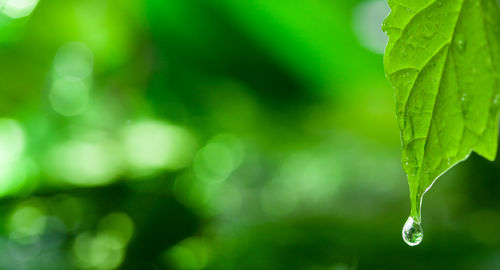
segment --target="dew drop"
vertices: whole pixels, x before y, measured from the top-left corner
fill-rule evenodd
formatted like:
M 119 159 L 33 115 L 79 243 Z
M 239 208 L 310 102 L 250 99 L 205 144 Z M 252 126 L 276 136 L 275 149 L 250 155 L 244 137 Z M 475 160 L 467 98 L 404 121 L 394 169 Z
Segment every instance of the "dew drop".
M 467 94 L 465 93 L 466 92 L 462 93 L 460 100 L 463 102 L 465 102 Z
M 494 97 L 493 102 L 494 104 L 498 104 L 500 98 L 500 94 L 496 94 Z
M 465 40 L 461 39 L 458 39 L 456 42 L 456 44 L 457 46 L 460 51 L 464 51 L 466 46 L 466 44 Z
M 420 244 L 423 238 L 423 231 L 420 222 L 416 222 L 412 217 L 409 217 L 404 225 L 402 232 L 402 236 L 405 242 L 410 246 L 416 246 L 416 245 Z
M 382 28 L 383 32 L 387 34 L 388 33 L 388 29 L 387 29 L 388 27 L 387 22 L 385 19 L 382 24 Z

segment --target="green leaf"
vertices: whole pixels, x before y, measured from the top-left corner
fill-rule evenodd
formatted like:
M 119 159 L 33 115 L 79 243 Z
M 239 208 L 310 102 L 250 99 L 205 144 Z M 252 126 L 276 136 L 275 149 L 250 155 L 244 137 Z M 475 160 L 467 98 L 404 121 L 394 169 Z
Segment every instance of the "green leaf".
M 412 207 L 410 215 L 420 222 L 420 209 L 422 196 L 439 176 L 454 165 L 467 158 L 472 151 L 490 160 L 495 160 L 497 148 L 498 121 L 500 94 L 500 5 L 498 0 L 388 0 L 392 11 L 384 23 L 383 29 L 390 36 L 384 59 L 385 71 L 396 91 L 396 110 L 403 145 L 402 164 L 408 177 Z

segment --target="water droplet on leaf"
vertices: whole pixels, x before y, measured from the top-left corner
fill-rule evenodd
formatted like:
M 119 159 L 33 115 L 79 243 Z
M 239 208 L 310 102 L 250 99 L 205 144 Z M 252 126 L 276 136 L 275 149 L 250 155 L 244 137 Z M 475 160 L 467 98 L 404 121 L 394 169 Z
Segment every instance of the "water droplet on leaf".
M 461 98 L 460 98 L 462 102 L 465 102 L 467 94 L 466 93 L 462 93 Z
M 423 238 L 423 231 L 420 222 L 416 222 L 412 217 L 409 217 L 404 225 L 402 232 L 402 236 L 404 240 L 408 245 L 413 246 L 420 244 Z
M 387 22 L 385 19 L 382 24 L 382 28 L 383 32 L 387 34 L 388 30 L 387 27 L 388 29 Z
M 494 97 L 493 102 L 494 104 L 498 104 L 500 98 L 500 94 L 496 94 Z
M 456 42 L 456 44 L 458 48 L 460 51 L 464 51 L 466 47 L 466 41 L 462 39 L 458 39 Z

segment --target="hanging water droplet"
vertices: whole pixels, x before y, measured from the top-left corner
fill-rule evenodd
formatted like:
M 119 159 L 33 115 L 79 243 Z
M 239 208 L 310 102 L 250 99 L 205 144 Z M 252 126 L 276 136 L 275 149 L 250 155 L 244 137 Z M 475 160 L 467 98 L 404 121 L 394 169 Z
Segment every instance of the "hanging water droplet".
M 420 244 L 423 238 L 423 231 L 420 222 L 416 222 L 412 217 L 409 217 L 404 225 L 402 232 L 402 236 L 404 240 L 408 245 L 413 246 Z

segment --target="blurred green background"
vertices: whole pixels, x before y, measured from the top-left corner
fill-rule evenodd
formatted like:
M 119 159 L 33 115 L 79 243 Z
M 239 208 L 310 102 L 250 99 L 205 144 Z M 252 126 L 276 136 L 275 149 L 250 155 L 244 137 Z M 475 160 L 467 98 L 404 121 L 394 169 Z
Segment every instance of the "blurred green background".
M 496 179 L 500 173 L 500 163 L 489 163 L 475 156 L 440 179 L 425 198 L 423 216 L 425 238 L 421 246 L 410 248 L 401 240 L 401 228 L 409 212 L 408 186 L 400 164 L 400 143 L 395 119 L 393 91 L 383 73 L 382 54 L 387 38 L 379 28 L 389 9 L 384 0 L 351 1 L 301 0 L 0 0 L 0 269 L 77 269 L 278 270 L 283 269 L 332 270 L 377 269 L 500 269 L 500 185 Z

